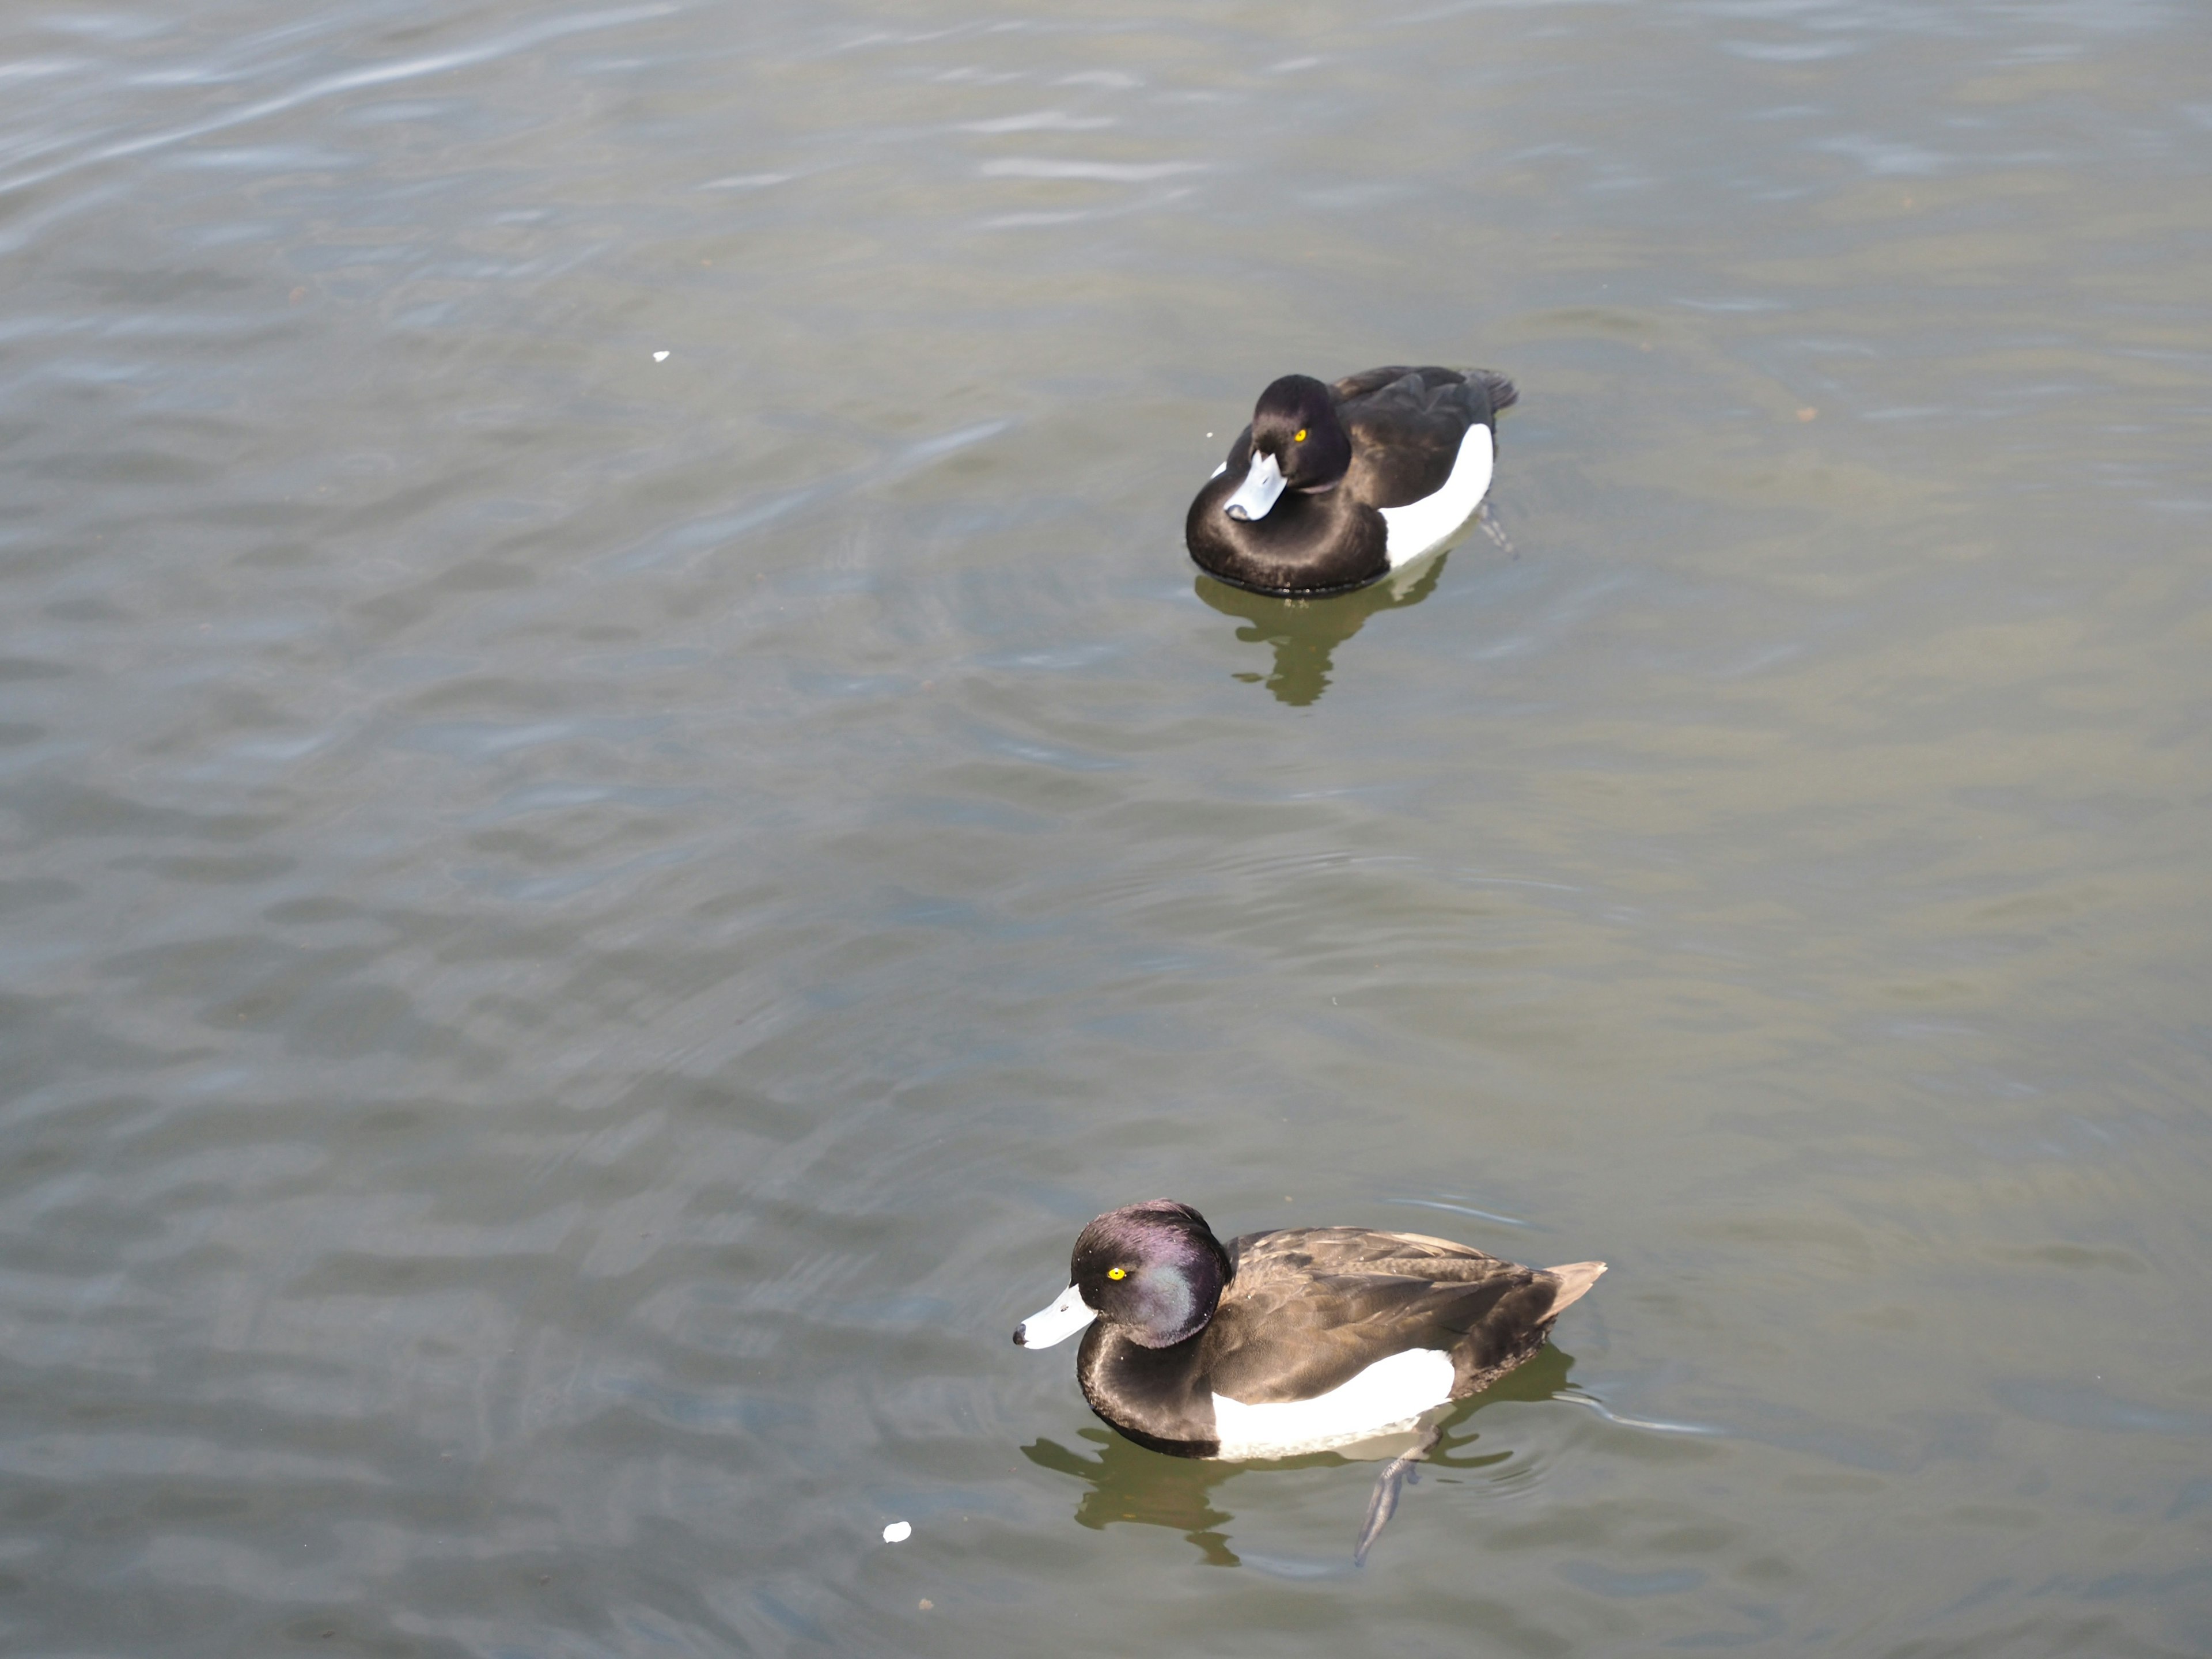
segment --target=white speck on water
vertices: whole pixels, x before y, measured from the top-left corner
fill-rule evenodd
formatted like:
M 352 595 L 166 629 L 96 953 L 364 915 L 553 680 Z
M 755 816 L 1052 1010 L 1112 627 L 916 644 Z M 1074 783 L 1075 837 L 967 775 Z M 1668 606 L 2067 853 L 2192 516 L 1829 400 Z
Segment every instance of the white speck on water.
M 905 1540 L 911 1536 L 913 1529 L 910 1522 L 902 1520 L 892 1522 L 885 1526 L 883 1531 L 883 1538 L 886 1543 L 896 1543 Z
M 671 354 L 669 350 L 662 349 L 653 352 L 653 362 L 659 362 L 665 361 Z

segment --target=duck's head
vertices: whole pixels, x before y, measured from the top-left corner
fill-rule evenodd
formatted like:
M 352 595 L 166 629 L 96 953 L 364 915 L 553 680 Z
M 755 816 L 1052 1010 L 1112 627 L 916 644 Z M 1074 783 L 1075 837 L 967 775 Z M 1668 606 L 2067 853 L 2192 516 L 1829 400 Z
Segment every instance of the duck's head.
M 1069 1287 L 1054 1304 L 1021 1323 L 1012 1335 L 1017 1346 L 1050 1346 L 1100 1319 L 1141 1346 L 1159 1349 L 1185 1340 L 1203 1328 L 1212 1316 L 1233 1271 L 1228 1255 L 1200 1214 L 1185 1204 L 1158 1199 L 1100 1215 L 1082 1231 L 1073 1251 Z
M 1315 493 L 1332 488 L 1344 477 L 1352 459 L 1352 444 L 1338 417 L 1334 401 L 1324 383 L 1308 376 L 1293 374 L 1275 380 L 1261 394 L 1253 416 L 1250 467 L 1243 483 L 1224 505 L 1231 519 L 1247 521 L 1265 518 L 1286 489 Z

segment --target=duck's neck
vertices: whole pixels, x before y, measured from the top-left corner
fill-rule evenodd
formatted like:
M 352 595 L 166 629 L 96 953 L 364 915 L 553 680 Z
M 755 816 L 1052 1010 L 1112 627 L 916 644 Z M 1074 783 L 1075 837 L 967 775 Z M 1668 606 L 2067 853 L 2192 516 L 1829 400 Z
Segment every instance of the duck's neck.
M 1085 1333 L 1078 1358 L 1078 1380 L 1089 1403 L 1098 1415 L 1126 1435 L 1157 1449 L 1185 1455 L 1210 1455 L 1218 1443 L 1211 1394 L 1200 1382 L 1199 1351 L 1206 1334 L 1204 1328 L 1182 1341 L 1161 1348 L 1147 1348 L 1100 1322 Z

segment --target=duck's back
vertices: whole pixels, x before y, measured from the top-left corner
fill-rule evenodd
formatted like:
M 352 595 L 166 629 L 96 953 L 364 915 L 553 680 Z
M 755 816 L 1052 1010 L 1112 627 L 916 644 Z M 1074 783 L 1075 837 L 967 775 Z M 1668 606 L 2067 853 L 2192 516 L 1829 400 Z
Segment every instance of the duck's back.
M 1249 1404 L 1307 1398 L 1340 1386 L 1379 1360 L 1414 1347 L 1446 1352 L 1454 1364 L 1453 1397 L 1473 1393 L 1540 1347 L 1552 1316 L 1565 1304 L 1559 1283 L 1548 1273 L 1510 1263 L 1455 1242 L 1425 1236 L 1334 1227 L 1293 1229 L 1240 1236 L 1226 1246 L 1235 1268 L 1230 1287 L 1204 1336 L 1200 1364 L 1213 1391 Z
M 1303 1278 L 1313 1273 L 1347 1271 L 1394 1272 L 1395 1263 L 1410 1274 L 1430 1279 L 1440 1267 L 1449 1273 L 1484 1269 L 1527 1271 L 1464 1244 L 1435 1237 L 1351 1227 L 1310 1227 L 1266 1231 L 1238 1236 L 1227 1243 L 1237 1285 Z
M 1497 413 L 1518 400 L 1511 380 L 1492 371 L 1394 365 L 1374 368 L 1340 380 L 1330 388 L 1340 418 L 1352 441 L 1353 459 L 1345 483 L 1358 500 L 1380 508 L 1401 507 L 1431 497 L 1445 486 L 1460 456 L 1462 441 L 1474 425 L 1492 426 Z

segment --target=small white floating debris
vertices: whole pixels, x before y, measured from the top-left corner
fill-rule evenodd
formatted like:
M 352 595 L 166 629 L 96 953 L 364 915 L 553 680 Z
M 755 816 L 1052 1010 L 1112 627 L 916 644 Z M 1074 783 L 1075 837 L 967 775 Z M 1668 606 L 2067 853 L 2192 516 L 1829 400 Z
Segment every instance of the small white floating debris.
M 665 361 L 671 354 L 668 349 L 662 349 L 653 352 L 653 362 L 659 362 Z
M 912 1535 L 913 1528 L 910 1522 L 902 1520 L 890 1523 L 884 1528 L 882 1535 L 886 1543 L 896 1543 L 904 1541 Z

